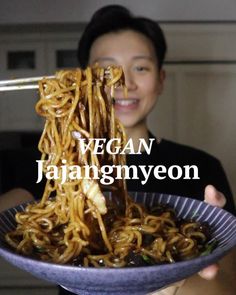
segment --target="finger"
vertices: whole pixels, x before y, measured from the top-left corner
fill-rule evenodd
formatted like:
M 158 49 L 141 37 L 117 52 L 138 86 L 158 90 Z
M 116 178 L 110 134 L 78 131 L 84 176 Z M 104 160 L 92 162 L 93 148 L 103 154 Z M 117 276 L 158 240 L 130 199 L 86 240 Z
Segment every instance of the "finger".
M 212 185 L 207 185 L 205 189 L 205 193 L 204 196 L 205 202 L 206 202 L 214 206 L 220 207 L 224 207 L 225 203 L 226 203 L 226 199 L 224 195 L 220 192 Z
M 219 268 L 220 267 L 216 264 L 212 265 L 211 265 L 205 268 L 198 273 L 202 278 L 207 280 L 211 280 L 215 278 L 218 272 Z

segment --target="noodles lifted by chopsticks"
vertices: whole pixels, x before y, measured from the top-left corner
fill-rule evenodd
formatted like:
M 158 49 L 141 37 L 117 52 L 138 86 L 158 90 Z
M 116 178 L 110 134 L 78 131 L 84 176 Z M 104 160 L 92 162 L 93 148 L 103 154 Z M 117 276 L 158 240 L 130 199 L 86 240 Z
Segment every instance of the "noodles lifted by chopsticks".
M 191 258 L 199 255 L 207 240 L 207 236 L 199 224 L 194 222 L 183 223 L 180 227 L 172 211 L 168 210 L 157 214 L 153 211 L 149 212 L 140 205 L 134 203 L 128 198 L 124 180 L 117 180 L 112 189 L 117 201 L 110 204 L 106 201 L 98 181 L 92 178 L 92 170 L 90 179 L 85 178 L 61 182 L 62 174 L 56 179 L 47 180 L 44 193 L 40 202 L 28 205 L 24 212 L 16 213 L 17 229 L 6 235 L 6 241 L 19 252 L 25 255 L 37 257 L 43 260 L 58 263 L 72 263 L 87 266 L 97 266 L 119 267 L 129 265 L 137 265 L 132 257 L 142 257 L 146 262 L 147 258 L 155 263 L 159 263 Z M 64 159 L 69 166 L 77 165 L 81 166 L 87 165 L 100 167 L 105 164 L 112 165 L 125 165 L 125 158 L 123 154 L 109 153 L 93 154 L 93 145 L 83 154 L 76 136 L 88 140 L 92 138 L 121 139 L 121 146 L 125 145 L 126 139 L 123 127 L 115 117 L 113 105 L 114 89 L 119 86 L 124 86 L 124 82 L 122 69 L 118 67 L 110 67 L 106 69 L 95 67 L 84 70 L 78 69 L 58 72 L 55 79 L 45 79 L 39 82 L 40 99 L 36 106 L 37 113 L 47 119 L 39 144 L 45 171 L 49 165 L 61 166 Z
M 94 165 L 99 167 L 105 163 L 110 164 L 125 163 L 124 155 L 116 154 L 94 154 L 91 147 L 85 154 L 82 154 L 77 140 L 72 135 L 76 132 L 84 139 L 95 138 L 121 138 L 121 144 L 126 143 L 125 134 L 122 126 L 115 117 L 112 105 L 112 97 L 105 95 L 105 86 L 113 96 L 114 88 L 124 84 L 122 69 L 110 67 L 106 69 L 95 67 L 83 71 L 79 69 L 58 72 L 55 79 L 46 79 L 39 82 L 40 99 L 36 106 L 36 112 L 47 119 L 39 144 L 39 149 L 42 154 L 42 160 L 45 160 L 45 170 L 48 165 L 62 166 L 62 160 L 66 160 L 68 165 Z M 18 223 L 17 231 L 6 236 L 8 242 L 20 252 L 29 255 L 38 251 L 42 253 L 41 258 L 59 263 L 64 263 L 79 255 L 81 251 L 89 245 L 95 244 L 97 239 L 104 241 L 104 245 L 110 252 L 112 250 L 101 215 L 107 212 L 106 202 L 98 183 L 92 179 L 81 179 L 73 181 L 70 180 L 61 185 L 61 176 L 57 179 L 47 180 L 45 190 L 40 203 L 29 205 L 24 213 L 19 213 L 15 216 Z M 122 191 L 124 196 L 125 186 L 123 181 L 116 183 L 117 190 Z

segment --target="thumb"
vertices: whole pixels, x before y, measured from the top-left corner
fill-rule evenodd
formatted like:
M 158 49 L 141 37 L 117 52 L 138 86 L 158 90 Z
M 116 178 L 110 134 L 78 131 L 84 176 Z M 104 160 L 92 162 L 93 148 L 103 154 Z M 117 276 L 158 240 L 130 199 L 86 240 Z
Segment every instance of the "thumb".
M 209 204 L 214 206 L 221 207 L 221 208 L 225 205 L 226 201 L 226 199 L 224 195 L 220 192 L 212 185 L 207 185 L 205 189 L 204 198 L 205 202 L 209 203 Z

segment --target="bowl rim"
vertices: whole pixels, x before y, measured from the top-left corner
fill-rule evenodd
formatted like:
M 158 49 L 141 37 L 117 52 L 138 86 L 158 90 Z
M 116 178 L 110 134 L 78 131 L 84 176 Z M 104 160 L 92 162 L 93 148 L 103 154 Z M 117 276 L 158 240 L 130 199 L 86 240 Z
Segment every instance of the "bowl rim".
M 204 263 L 217 260 L 224 256 L 233 249 L 236 245 L 236 233 L 233 242 L 233 246 L 227 243 L 224 247 L 224 251 L 220 251 L 221 248 L 217 247 L 218 251 L 213 251 L 212 253 L 205 255 L 201 255 L 197 257 L 182 261 L 177 261 L 173 263 L 168 263 L 158 264 L 147 266 L 139 266 L 119 267 L 115 268 L 109 267 L 100 267 L 102 268 L 90 267 L 76 266 L 68 264 L 60 264 L 52 262 L 43 261 L 39 259 L 32 257 L 25 256 L 21 254 L 16 253 L 12 248 L 4 246 L 3 242 L 0 238 L 0 256 L 5 257 L 5 255 L 13 257 L 18 260 L 22 259 L 23 260 L 28 263 L 36 263 L 45 267 L 61 268 L 68 271 L 74 271 L 78 272 L 83 271 L 90 271 L 91 273 L 99 271 L 101 274 L 106 272 L 109 268 L 109 272 L 120 273 L 126 273 L 129 271 L 134 271 L 143 272 L 144 269 L 157 270 L 159 268 L 168 270 L 173 268 L 173 266 L 178 267 L 184 266 L 190 263 L 198 263 L 200 259 Z M 148 195 L 157 195 L 159 199 L 164 197 L 179 198 L 183 201 L 192 201 L 197 204 L 202 204 L 204 208 L 208 208 L 216 210 L 216 212 L 222 212 L 222 214 L 230 216 L 234 219 L 236 225 L 236 216 L 222 208 L 217 207 L 204 202 L 204 201 L 199 200 L 184 196 L 168 194 L 164 193 L 152 192 L 143 192 L 129 191 L 128 193 L 132 195 L 144 195 L 144 199 Z M 9 208 L 1 212 L 0 213 L 0 217 L 4 215 L 11 210 L 18 210 L 23 208 L 29 204 L 38 202 L 41 200 L 34 200 L 32 201 L 28 201 L 11 208 Z M 165 204 L 169 204 L 168 200 Z M 105 192 L 108 194 L 111 192 Z M 12 259 L 8 259 L 9 261 Z

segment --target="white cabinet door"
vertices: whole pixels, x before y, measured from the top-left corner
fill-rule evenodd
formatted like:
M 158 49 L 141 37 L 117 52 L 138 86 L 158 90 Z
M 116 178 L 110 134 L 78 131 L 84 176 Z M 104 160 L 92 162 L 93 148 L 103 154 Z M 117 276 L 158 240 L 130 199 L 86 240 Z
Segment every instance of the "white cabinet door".
M 31 77 L 40 76 L 44 74 L 46 63 L 44 43 L 40 41 L 35 41 L 24 37 L 22 40 L 16 39 L 15 42 L 8 40 L 1 40 L 0 56 L 1 60 L 0 61 L 1 66 L 0 77 L 1 80 L 25 77 Z M 38 96 L 37 90 L 19 90 L 21 91 L 1 92 L 0 95 L 0 130 L 36 130 L 41 128 L 42 124 L 41 119 L 36 114 L 34 109 Z

